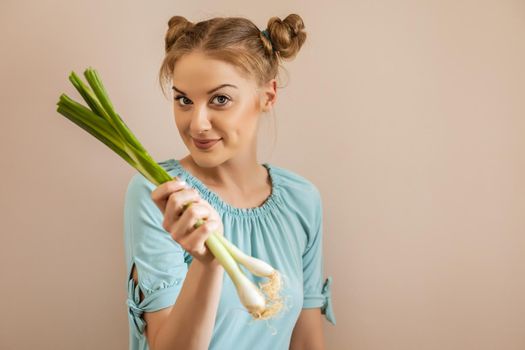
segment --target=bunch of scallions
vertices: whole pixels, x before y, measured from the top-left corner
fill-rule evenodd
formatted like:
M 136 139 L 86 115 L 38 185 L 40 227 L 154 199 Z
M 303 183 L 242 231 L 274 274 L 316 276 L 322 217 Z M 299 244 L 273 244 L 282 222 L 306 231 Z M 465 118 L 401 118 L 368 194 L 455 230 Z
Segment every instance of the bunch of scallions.
M 160 165 L 156 163 L 115 111 L 99 76 L 91 66 L 84 71 L 84 75 L 89 85 L 88 87 L 73 71 L 69 74 L 69 79 L 90 108 L 88 108 L 63 94 L 59 97 L 57 112 L 64 116 L 105 144 L 152 183 L 158 186 L 163 183 L 174 179 Z M 281 283 L 280 273 L 266 262 L 245 254 L 222 235 L 215 232 L 208 237 L 205 243 L 215 257 L 224 268 L 234 283 L 241 302 L 254 319 L 267 319 L 277 314 L 282 308 L 282 298 L 280 297 Z M 242 265 L 254 275 L 268 279 L 267 283 L 260 283 L 258 288 L 243 272 L 238 264 Z M 205 220 L 200 219 L 193 227 L 197 228 L 203 224 Z M 184 209 L 188 208 L 192 203 L 188 203 Z

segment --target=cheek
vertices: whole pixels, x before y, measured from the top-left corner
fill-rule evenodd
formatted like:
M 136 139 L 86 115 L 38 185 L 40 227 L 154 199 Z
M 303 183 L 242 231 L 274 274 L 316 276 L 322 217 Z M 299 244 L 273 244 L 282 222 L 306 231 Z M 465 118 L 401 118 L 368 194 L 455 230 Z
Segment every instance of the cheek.
M 242 147 L 242 148 L 247 147 L 252 143 L 255 137 L 254 126 L 252 122 L 248 122 L 245 120 L 241 123 L 239 123 L 234 126 L 227 132 L 227 136 L 224 139 L 228 145 Z
M 231 118 L 224 119 L 216 123 L 216 128 L 221 132 L 232 141 L 239 142 L 243 142 L 247 139 L 251 138 L 252 130 L 254 122 L 253 118 L 246 114 L 239 113 L 234 116 L 231 116 Z
M 184 127 L 184 123 L 182 119 L 180 118 L 175 117 L 174 119 L 175 123 L 176 126 L 179 131 L 183 131 Z
M 189 133 L 189 129 L 190 123 L 189 125 L 189 120 L 184 119 L 182 116 L 179 116 L 174 118 L 175 124 L 180 137 L 183 142 L 186 143 L 191 142 Z

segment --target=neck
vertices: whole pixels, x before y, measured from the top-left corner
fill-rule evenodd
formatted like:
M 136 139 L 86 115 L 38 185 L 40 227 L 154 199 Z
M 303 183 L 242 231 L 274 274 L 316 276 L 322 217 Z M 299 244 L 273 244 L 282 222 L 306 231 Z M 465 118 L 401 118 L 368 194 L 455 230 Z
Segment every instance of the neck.
M 227 188 L 238 193 L 247 195 L 261 188 L 261 186 L 267 186 L 270 182 L 267 175 L 267 171 L 265 167 L 258 163 L 255 157 L 248 159 L 231 159 L 219 165 L 212 167 L 203 167 L 198 165 L 190 155 L 188 155 L 180 160 L 180 164 L 189 172 L 210 188 Z M 265 179 L 264 184 L 261 183 L 261 179 Z

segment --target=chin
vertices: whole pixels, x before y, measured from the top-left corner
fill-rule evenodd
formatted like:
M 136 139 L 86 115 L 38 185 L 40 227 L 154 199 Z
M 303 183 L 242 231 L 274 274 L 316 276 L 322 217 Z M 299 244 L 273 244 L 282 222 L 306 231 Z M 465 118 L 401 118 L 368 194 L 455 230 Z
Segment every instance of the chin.
M 216 166 L 222 163 L 216 155 L 209 154 L 200 152 L 198 150 L 190 153 L 193 160 L 199 167 L 206 168 L 211 168 Z

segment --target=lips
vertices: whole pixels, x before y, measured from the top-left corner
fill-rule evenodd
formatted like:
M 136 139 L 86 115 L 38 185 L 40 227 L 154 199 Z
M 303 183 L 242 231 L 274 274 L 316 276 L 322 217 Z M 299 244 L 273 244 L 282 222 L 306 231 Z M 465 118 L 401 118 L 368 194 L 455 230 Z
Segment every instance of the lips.
M 207 142 L 221 140 L 219 139 L 200 139 L 194 138 L 194 140 L 201 143 L 205 143 Z
M 217 142 L 221 140 L 222 139 L 197 139 L 193 138 L 193 141 L 196 147 L 197 147 L 200 149 L 208 149 L 214 146 Z

